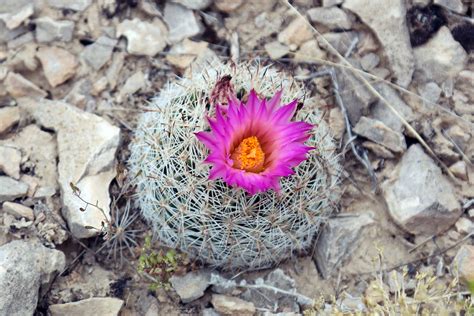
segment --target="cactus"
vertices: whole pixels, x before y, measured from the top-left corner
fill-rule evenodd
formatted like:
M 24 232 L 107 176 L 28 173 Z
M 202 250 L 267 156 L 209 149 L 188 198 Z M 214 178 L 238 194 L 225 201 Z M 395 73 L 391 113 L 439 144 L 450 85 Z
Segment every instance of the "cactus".
M 294 120 L 303 120 L 316 126 L 306 144 L 317 148 L 308 154 L 308 159 L 295 168 L 296 174 L 281 180 L 281 192 L 268 191 L 251 196 L 239 188 L 232 188 L 219 180 L 208 180 L 209 166 L 203 163 L 208 153 L 206 147 L 198 141 L 194 133 L 210 129 L 205 116 L 214 110 L 209 101 L 211 92 L 219 78 L 230 74 L 232 85 L 239 98 L 254 88 L 260 96 L 271 97 L 278 90 L 283 89 L 282 103 L 287 103 L 295 99 L 303 100 L 304 94 L 303 88 L 288 75 L 270 66 L 263 67 L 257 64 L 241 64 L 237 65 L 221 65 L 167 85 L 141 116 L 131 147 L 131 156 L 129 162 L 131 180 L 136 186 L 136 200 L 143 216 L 151 225 L 159 240 L 170 247 L 177 248 L 213 266 L 225 269 L 257 269 L 269 267 L 292 256 L 295 252 L 308 249 L 321 224 L 334 209 L 340 170 L 336 149 L 327 127 L 318 110 L 307 101 L 297 112 Z

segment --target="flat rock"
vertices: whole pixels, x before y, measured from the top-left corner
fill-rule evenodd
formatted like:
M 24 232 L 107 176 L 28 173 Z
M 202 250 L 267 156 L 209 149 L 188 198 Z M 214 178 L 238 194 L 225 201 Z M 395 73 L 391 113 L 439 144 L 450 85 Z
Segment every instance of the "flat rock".
M 468 55 L 459 42 L 455 41 L 450 31 L 446 26 L 442 26 L 438 31 L 428 42 L 415 48 L 414 51 L 417 72 L 423 79 L 433 81 L 439 84 L 451 78 L 455 78 L 465 67 L 468 59 Z
M 15 125 L 19 122 L 20 118 L 21 118 L 19 108 L 17 107 L 2 107 L 4 108 L 0 108 L 0 135 L 8 131 Z
M 43 98 L 47 96 L 46 92 L 19 74 L 10 71 L 7 75 L 5 82 L 6 90 L 12 97 L 17 98 L 24 97 L 39 98 Z
M 143 21 L 135 17 L 133 20 L 123 20 L 117 27 L 117 37 L 123 36 L 127 38 L 127 52 L 134 55 L 139 55 L 154 56 L 166 47 L 167 32 L 168 34 L 167 28 L 161 20 L 156 18 L 151 23 Z
M 297 17 L 291 21 L 289 25 L 279 33 L 277 38 L 279 42 L 284 44 L 294 50 L 295 49 L 305 42 L 309 41 L 313 38 L 313 34 L 311 28 L 306 19 L 301 17 Z
M 302 62 L 314 64 L 321 63 L 322 60 L 326 60 L 327 56 L 326 52 L 319 47 L 317 40 L 309 40 L 301 45 L 299 49 L 295 52 L 294 57 L 294 62 Z
M 73 193 L 69 183 L 73 182 L 80 190 L 82 199 L 93 203 L 97 202 L 107 216 L 110 216 L 110 198 L 108 188 L 110 183 L 115 176 L 115 154 L 120 140 L 120 130 L 103 119 L 93 114 L 82 111 L 75 107 L 63 102 L 44 100 L 40 103 L 30 99 L 23 99 L 19 101 L 19 106 L 31 114 L 37 123 L 46 128 L 53 129 L 57 134 L 59 164 L 58 162 L 59 183 L 63 205 L 62 212 L 73 235 L 78 238 L 87 238 L 97 235 L 99 231 L 94 229 L 85 229 L 86 225 L 100 229 L 105 216 L 97 209 L 91 206 L 84 212 L 79 211 L 84 205 Z
M 170 2 L 166 2 L 164 10 L 164 20 L 168 26 L 169 31 L 168 36 L 168 41 L 171 43 L 176 43 L 182 40 L 202 33 L 203 29 L 201 24 L 195 15 L 193 11 L 178 4 Z
M 193 301 L 203 296 L 205 291 L 210 284 L 210 273 L 206 271 L 194 271 L 188 273 L 183 276 L 178 276 L 174 275 L 169 280 L 173 288 L 177 293 L 183 303 L 188 303 Z
M 189 9 L 196 10 L 202 10 L 208 7 L 212 2 L 212 0 L 172 0 L 172 2 L 179 4 Z
M 47 4 L 52 7 L 58 9 L 69 9 L 75 11 L 83 11 L 90 6 L 92 0 L 46 0 Z
M 12 178 L 5 176 L 0 176 L 0 202 L 7 201 L 11 201 L 17 198 L 22 197 L 27 195 L 28 189 L 28 185 L 22 182 L 16 180 Z
M 450 166 L 449 169 L 455 176 L 463 180 L 467 181 L 468 179 L 467 166 L 465 162 L 463 161 L 458 161 Z
M 354 128 L 354 132 L 376 143 L 384 146 L 392 151 L 397 153 L 401 153 L 405 151 L 407 147 L 404 136 L 400 133 L 393 130 L 386 126 L 383 122 L 373 119 L 366 117 L 361 117 L 360 119 Z
M 6 202 L 4 202 L 2 206 L 2 210 L 18 219 L 22 218 L 26 218 L 27 220 L 32 221 L 34 220 L 34 214 L 32 209 L 31 208 L 18 203 Z
M 227 315 L 231 316 L 232 315 L 251 316 L 256 313 L 256 309 L 253 303 L 248 302 L 236 297 L 216 294 L 212 295 L 211 303 L 217 312 L 222 315 Z
M 460 279 L 464 282 L 471 285 L 474 281 L 474 265 L 472 264 L 474 261 L 474 245 L 462 245 L 458 251 L 453 261 L 452 268 L 455 274 L 455 275 L 459 275 Z
M 51 42 L 56 41 L 68 42 L 72 40 L 75 23 L 72 21 L 66 20 L 56 21 L 49 17 L 42 17 L 35 20 L 35 24 L 36 26 L 35 31 L 35 35 L 37 42 L 42 43 L 47 43 Z
M 422 84 L 418 87 L 418 91 L 420 95 L 424 100 L 428 102 L 428 107 L 434 107 L 435 105 L 438 101 L 441 95 L 442 89 L 434 82 L 429 82 Z
M 118 316 L 121 309 L 124 303 L 124 301 L 120 299 L 111 297 L 93 297 L 91 298 L 75 302 L 63 304 L 55 304 L 49 306 L 49 311 L 52 316 L 77 316 L 90 315 L 113 316 Z
M 276 60 L 281 58 L 289 53 L 290 51 L 288 46 L 282 44 L 278 41 L 271 41 L 273 42 L 266 43 L 264 46 L 265 50 L 270 57 L 272 59 Z
M 363 228 L 375 222 L 372 217 L 369 213 L 362 214 L 353 214 L 343 217 L 329 218 L 316 244 L 316 250 L 313 259 L 324 279 L 330 277 L 335 270 L 346 260 L 357 247 L 357 243 Z
M 362 69 L 366 71 L 369 71 L 375 68 L 379 64 L 380 60 L 379 56 L 374 53 L 368 53 L 362 57 L 360 61 Z
M 203 41 L 197 42 L 186 39 L 181 42 L 174 45 L 166 56 L 167 61 L 181 70 L 188 68 L 194 60 L 208 49 L 208 43 Z
M 361 18 L 363 22 L 367 24 L 376 35 L 383 47 L 384 52 L 395 76 L 397 84 L 407 87 L 411 82 L 415 64 L 410 42 L 409 34 L 406 22 L 406 12 L 405 1 L 401 0 L 382 1 L 360 0 L 346 0 L 343 4 L 343 8 L 350 10 Z
M 8 146 L 4 146 L 0 145 L 0 171 L 13 178 L 18 180 L 20 177 L 20 165 L 22 156 L 20 151 L 16 148 Z
M 8 29 L 12 30 L 18 27 L 26 21 L 29 17 L 33 15 L 34 11 L 34 5 L 30 3 L 25 5 L 18 9 L 18 10 L 3 14 L 0 14 L 0 20 L 3 20 L 5 24 Z
M 321 7 L 313 8 L 307 11 L 307 14 L 311 22 L 321 24 L 327 27 L 332 30 L 337 29 L 349 30 L 352 26 L 352 22 L 349 16 L 341 9 L 337 7 L 333 6 L 334 7 Z
M 459 201 L 456 198 L 454 187 L 442 173 L 440 169 L 435 163 L 423 150 L 420 144 L 416 144 L 411 146 L 403 156 L 393 173 L 390 179 L 383 183 L 382 187 L 390 214 L 394 221 L 409 233 L 425 235 L 435 235 L 444 231 L 456 222 L 461 214 L 461 209 Z
M 243 4 L 244 0 L 214 0 L 214 3 L 216 7 L 218 10 L 226 13 L 230 13 L 234 11 L 240 7 Z
M 126 81 L 120 90 L 118 101 L 121 102 L 125 96 L 131 95 L 142 89 L 146 87 L 147 81 L 147 79 L 145 75 L 142 71 L 137 71 L 137 72 L 130 76 Z
M 117 43 L 117 39 L 112 39 L 106 36 L 101 36 L 92 44 L 87 46 L 80 55 L 84 59 L 86 63 L 94 69 L 98 70 L 104 66 L 110 59 L 112 55 L 114 47 Z
M 0 310 L 3 315 L 33 315 L 37 307 L 39 292 L 40 287 L 45 287 L 52 281 L 55 273 L 62 272 L 65 266 L 65 255 L 60 251 L 47 248 L 38 242 L 15 240 L 0 247 Z
M 78 64 L 77 60 L 75 56 L 64 49 L 56 47 L 40 47 L 37 53 L 37 56 L 40 61 L 42 65 L 45 76 L 50 84 L 53 88 L 63 83 L 75 75 Z

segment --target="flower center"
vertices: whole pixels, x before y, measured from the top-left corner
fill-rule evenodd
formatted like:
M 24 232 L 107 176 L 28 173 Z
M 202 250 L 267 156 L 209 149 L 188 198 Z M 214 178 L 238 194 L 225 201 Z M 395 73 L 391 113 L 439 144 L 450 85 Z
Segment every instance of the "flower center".
M 231 158 L 233 161 L 233 167 L 255 173 L 261 172 L 264 169 L 265 155 L 256 136 L 252 136 L 247 138 L 243 139 L 236 149 L 232 152 Z

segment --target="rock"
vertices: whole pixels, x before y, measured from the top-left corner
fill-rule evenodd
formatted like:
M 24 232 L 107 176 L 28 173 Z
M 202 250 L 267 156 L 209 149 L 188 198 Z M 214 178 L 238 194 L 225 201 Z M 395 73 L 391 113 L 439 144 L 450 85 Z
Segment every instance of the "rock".
M 47 248 L 37 242 L 15 240 L 0 247 L 0 311 L 5 315 L 33 315 L 37 307 L 40 286 L 45 288 L 53 279 L 55 273 L 60 273 L 65 267 L 65 257 L 63 253 L 57 250 Z
M 188 68 L 195 59 L 205 51 L 208 47 L 208 43 L 203 41 L 197 42 L 186 39 L 179 43 L 174 45 L 166 56 L 167 61 L 181 70 Z
M 124 303 L 124 301 L 120 299 L 111 297 L 93 297 L 87 299 L 75 302 L 63 304 L 55 304 L 49 306 L 49 311 L 51 314 L 51 316 L 75 316 L 90 315 L 113 316 L 118 316 L 121 309 Z
M 8 29 L 5 23 L 0 18 L 0 44 L 4 44 L 8 43 L 26 33 L 30 30 L 25 26 L 21 26 L 16 28 L 12 30 Z
M 465 9 L 461 0 L 434 0 L 434 4 L 445 8 L 456 13 L 461 14 L 465 14 L 467 7 Z
M 33 211 L 32 209 L 21 204 L 9 202 L 4 202 L 2 206 L 3 211 L 12 215 L 17 219 L 21 218 L 25 218 L 30 221 L 34 221 L 34 216 Z
M 236 289 L 237 285 L 236 281 L 231 279 L 227 279 L 218 274 L 214 273 L 211 273 L 210 285 L 211 283 L 212 285 L 211 289 L 213 293 L 221 294 L 225 294 L 232 295 Z
M 42 98 L 46 97 L 47 93 L 31 82 L 29 81 L 19 74 L 10 71 L 7 76 L 5 80 L 5 85 L 8 92 L 12 97 L 17 98 L 23 97 Z
M 374 153 L 377 157 L 388 159 L 392 159 L 396 156 L 389 150 L 385 147 L 375 143 L 368 141 L 366 141 L 362 143 L 363 147 L 368 149 Z
M 47 43 L 51 42 L 56 41 L 68 42 L 72 40 L 75 23 L 69 20 L 56 21 L 48 17 L 42 17 L 35 20 L 36 29 L 35 30 L 35 34 L 37 42 L 42 43 Z
M 242 0 L 214 0 L 214 3 L 217 9 L 225 13 L 230 13 L 233 11 L 234 11 L 242 5 L 244 1 Z
M 64 49 L 56 47 L 41 47 L 38 51 L 37 55 L 42 65 L 45 76 L 50 84 L 53 88 L 63 83 L 75 75 L 78 64 L 76 57 Z
M 200 34 L 203 30 L 202 26 L 196 17 L 193 11 L 186 8 L 180 5 L 170 2 L 166 2 L 164 10 L 164 20 L 168 26 L 169 31 L 168 36 L 168 41 L 172 43 L 176 43 L 186 38 L 194 36 Z
M 170 278 L 170 282 L 173 288 L 177 293 L 183 303 L 188 303 L 193 301 L 203 296 L 205 291 L 210 284 L 210 273 L 206 271 L 194 271 L 190 272 L 183 276 L 179 276 L 175 275 Z
M 325 7 L 329 7 L 338 5 L 343 3 L 345 1 L 343 0 L 323 0 L 322 2 L 322 6 Z
M 7 201 L 11 201 L 17 198 L 22 197 L 27 195 L 28 189 L 28 185 L 22 182 L 18 181 L 6 176 L 0 176 L 0 202 Z
M 328 32 L 321 35 L 323 36 L 318 36 L 317 39 L 320 47 L 324 49 L 329 53 L 333 54 L 333 52 L 325 41 L 327 41 L 339 54 L 344 55 L 350 47 L 354 40 L 358 37 L 358 33 L 354 31 L 349 31 L 345 32 Z
M 151 23 L 142 21 L 135 17 L 133 20 L 123 20 L 117 27 L 117 37 L 124 36 L 127 38 L 127 52 L 134 55 L 139 55 L 154 56 L 166 47 L 167 29 L 163 22 L 160 19 L 156 18 Z
M 47 4 L 52 7 L 58 9 L 68 9 L 76 11 L 83 11 L 88 7 L 89 7 L 92 1 L 93 0 L 46 0 Z
M 329 115 L 329 126 L 333 136 L 335 139 L 340 140 L 343 136 L 346 128 L 345 123 L 344 117 L 340 109 L 341 108 L 334 108 L 330 110 Z
M 96 42 L 86 47 L 81 54 L 81 56 L 89 66 L 96 70 L 98 70 L 104 66 L 110 59 L 114 48 L 118 40 L 112 39 L 106 36 L 100 36 L 96 41 Z
M 458 75 L 456 79 L 456 88 L 465 95 L 472 100 L 474 100 L 474 89 L 472 89 L 472 82 L 474 82 L 474 71 L 464 70 L 458 74 Z
M 202 316 L 220 316 L 220 314 L 216 312 L 213 308 L 206 308 L 202 310 Z
M 406 22 L 406 12 L 405 1 L 401 0 L 385 1 L 374 2 L 369 0 L 347 0 L 343 2 L 343 7 L 358 15 L 372 30 L 376 35 L 383 47 L 386 56 L 396 78 L 396 83 L 406 88 L 410 84 L 414 70 L 414 60 L 410 42 L 409 34 Z
M 147 79 L 145 75 L 142 71 L 138 71 L 127 79 L 127 80 L 121 89 L 118 97 L 118 101 L 121 102 L 125 96 L 134 94 L 135 93 L 146 86 L 147 82 Z
M 307 14 L 311 22 L 321 24 L 327 27 L 332 30 L 336 29 L 340 29 L 347 30 L 352 28 L 352 22 L 348 15 L 341 9 L 333 6 L 334 7 L 319 7 L 308 10 Z
M 434 235 L 444 231 L 454 224 L 461 214 L 461 210 L 460 205 L 456 198 L 454 187 L 445 177 L 439 168 L 435 163 L 423 150 L 420 144 L 416 144 L 411 146 L 403 156 L 397 167 L 389 180 L 383 183 L 382 187 L 390 214 L 395 221 L 399 225 L 408 232 L 413 234 Z
M 462 217 L 455 223 L 455 227 L 458 232 L 463 234 L 467 234 L 474 233 L 474 224 L 471 220 L 467 218 Z
M 179 4 L 189 9 L 194 10 L 202 10 L 208 7 L 212 2 L 212 0 L 172 0 L 172 2 Z
M 468 55 L 461 45 L 453 38 L 449 29 L 445 25 L 438 30 L 438 31 L 428 42 L 423 45 L 416 47 L 414 50 L 417 72 L 420 76 L 426 80 L 433 80 L 437 83 L 440 84 L 450 78 L 455 78 L 460 71 L 464 69 L 468 59 Z
M 273 42 L 266 43 L 264 46 L 265 50 L 270 57 L 271 59 L 275 60 L 279 59 L 288 54 L 290 50 L 289 49 L 286 45 L 284 45 L 277 41 L 273 41 Z
M 461 179 L 466 181 L 468 180 L 467 167 L 466 163 L 463 161 L 458 161 L 449 167 L 449 170 L 457 177 Z
M 375 222 L 374 221 L 370 213 L 365 213 L 363 214 L 350 214 L 354 216 L 330 218 L 327 222 L 316 244 L 316 250 L 313 259 L 324 279 L 326 279 L 331 276 L 334 271 L 346 260 L 357 247 L 357 243 L 363 228 Z
M 373 53 L 368 53 L 362 57 L 360 61 L 362 69 L 366 71 L 370 71 L 372 70 L 379 64 L 380 60 L 379 56 Z
M 23 34 L 8 42 L 7 46 L 9 50 L 13 50 L 25 46 L 30 43 L 32 43 L 34 42 L 34 38 L 33 33 L 29 32 L 24 34 Z
M 370 71 L 371 74 L 381 79 L 387 79 L 391 74 L 389 70 L 385 68 L 376 67 Z
M 248 302 L 236 297 L 222 295 L 216 294 L 212 295 L 211 303 L 216 311 L 220 314 L 225 315 L 229 315 L 229 316 L 233 315 L 250 316 L 255 315 L 256 311 L 254 304 Z
M 3 171 L 7 175 L 13 178 L 18 180 L 20 177 L 20 165 L 22 156 L 20 151 L 14 147 L 4 146 L 0 145 L 0 171 Z
M 452 265 L 452 269 L 455 275 L 459 275 L 460 279 L 468 284 L 472 284 L 474 281 L 474 265 L 472 264 L 474 261 L 474 245 L 462 245 L 458 251 L 453 261 Z
M 301 45 L 298 51 L 294 55 L 294 62 L 317 63 L 323 63 L 320 61 L 326 60 L 327 56 L 326 52 L 321 49 L 318 44 L 317 40 L 309 40 Z
M 437 103 L 440 97 L 442 89 L 434 82 L 427 82 L 429 83 L 422 84 L 418 87 L 418 91 L 421 97 L 428 102 L 429 102 L 429 107 L 434 107 L 436 103 Z
M 313 37 L 312 31 L 310 26 L 306 19 L 301 17 L 298 17 L 293 20 L 290 23 L 285 29 L 278 34 L 278 41 L 284 44 L 294 50 L 304 43 L 312 39 Z
M 21 118 L 19 108 L 17 107 L 2 107 L 4 108 L 0 108 L 0 135 L 8 131 L 15 125 L 19 122 L 20 118 Z
M 0 14 L 0 20 L 3 20 L 5 24 L 8 29 L 12 30 L 18 27 L 34 13 L 34 5 L 32 4 L 28 4 L 15 11 L 11 11 L 10 13 Z
M 100 231 L 93 229 L 85 229 L 86 225 L 100 229 L 105 216 L 97 209 L 91 206 L 84 212 L 79 211 L 84 205 L 73 193 L 69 183 L 73 183 L 81 190 L 81 197 L 86 201 L 97 202 L 107 216 L 110 216 L 109 204 L 110 200 L 108 189 L 109 185 L 116 173 L 114 159 L 120 137 L 120 130 L 103 119 L 93 114 L 82 111 L 64 102 L 44 100 L 38 103 L 30 99 L 22 99 L 19 103 L 20 107 L 30 113 L 37 123 L 56 132 L 59 156 L 58 170 L 59 174 L 59 183 L 63 205 L 62 212 L 67 221 L 73 235 L 78 238 L 87 238 L 97 235 Z
M 386 126 L 383 122 L 365 117 L 361 117 L 357 124 L 352 131 L 374 142 L 384 146 L 392 151 L 396 153 L 401 153 L 405 151 L 407 147 L 404 136 L 400 133 L 393 130 Z
M 106 75 L 109 85 L 110 90 L 114 89 L 119 81 L 120 77 L 120 72 L 123 67 L 125 59 L 125 53 L 119 52 L 114 54 L 112 62 L 106 72 Z

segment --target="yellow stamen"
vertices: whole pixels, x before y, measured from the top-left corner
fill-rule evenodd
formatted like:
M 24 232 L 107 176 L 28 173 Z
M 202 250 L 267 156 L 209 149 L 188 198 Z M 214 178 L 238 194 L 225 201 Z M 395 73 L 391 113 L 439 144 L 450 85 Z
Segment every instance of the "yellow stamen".
M 252 136 L 242 140 L 242 141 L 234 151 L 231 156 L 231 158 L 233 161 L 233 167 L 255 173 L 261 172 L 264 168 L 265 154 L 262 149 L 258 140 L 256 136 Z

